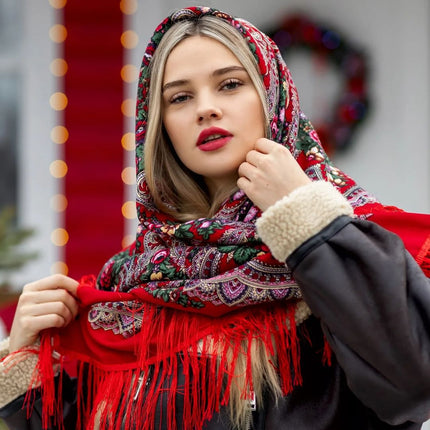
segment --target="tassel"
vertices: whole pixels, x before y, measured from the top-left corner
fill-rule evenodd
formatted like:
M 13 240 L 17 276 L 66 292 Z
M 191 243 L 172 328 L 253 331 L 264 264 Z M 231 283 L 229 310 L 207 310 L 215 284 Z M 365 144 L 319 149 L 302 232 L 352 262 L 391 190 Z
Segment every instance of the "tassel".
M 324 335 L 324 344 L 322 360 L 323 364 L 328 365 L 326 366 L 331 366 L 332 362 L 332 350 L 326 337 Z
M 153 430 L 156 422 L 163 422 L 167 430 L 176 430 L 179 412 L 175 405 L 179 396 L 183 402 L 181 427 L 201 430 L 207 421 L 222 407 L 247 403 L 255 393 L 265 389 L 265 372 L 275 372 L 279 375 L 281 394 L 287 394 L 302 382 L 300 367 L 300 351 L 295 319 L 295 306 L 271 306 L 239 311 L 222 317 L 210 318 L 188 313 L 167 311 L 146 303 L 143 309 L 141 333 L 136 333 L 133 346 L 137 359 L 126 367 L 121 363 L 116 367 L 90 361 L 78 365 L 78 428 L 95 428 Z M 49 417 L 56 416 L 59 407 L 55 403 L 55 388 L 53 382 L 52 354 L 53 348 L 50 335 L 46 334 L 42 338 L 41 354 L 38 367 L 43 384 L 44 412 L 44 430 L 48 427 Z M 254 380 L 253 345 L 263 350 L 266 364 L 256 385 Z M 178 380 L 181 366 L 181 381 Z
M 430 277 L 430 237 L 429 235 L 417 255 L 416 260 L 419 265 L 427 277 Z
M 426 259 L 421 266 L 421 267 L 423 271 L 426 276 L 426 277 L 430 278 L 430 253 L 429 253 L 426 258 Z
M 25 397 L 24 404 L 27 410 L 27 417 L 29 418 L 32 412 L 34 403 L 34 394 L 31 388 L 34 386 L 40 386 L 41 393 L 43 401 L 42 406 L 42 427 L 44 430 L 50 428 L 53 421 L 59 430 L 64 430 L 62 415 L 62 379 L 63 361 L 58 361 L 60 372 L 58 390 L 56 393 L 54 369 L 54 360 L 53 356 L 54 348 L 53 344 L 54 340 L 53 331 L 47 330 L 41 333 L 40 342 L 39 359 L 32 376 L 29 388 Z

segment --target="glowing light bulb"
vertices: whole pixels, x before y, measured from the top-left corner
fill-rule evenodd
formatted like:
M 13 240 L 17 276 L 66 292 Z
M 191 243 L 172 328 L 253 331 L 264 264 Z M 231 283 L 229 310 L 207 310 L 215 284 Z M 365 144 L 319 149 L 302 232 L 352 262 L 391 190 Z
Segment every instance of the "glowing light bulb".
M 65 211 L 68 205 L 68 201 L 65 195 L 63 194 L 57 194 L 53 196 L 52 196 L 50 201 L 50 205 L 52 209 L 56 212 L 61 212 Z
M 67 30 L 65 26 L 61 24 L 55 24 L 50 28 L 49 32 L 49 36 L 52 41 L 56 43 L 60 43 L 64 42 L 67 37 Z
M 65 60 L 60 58 L 57 58 L 52 61 L 50 65 L 50 69 L 51 73 L 55 76 L 60 77 L 64 76 L 67 72 L 68 68 L 68 64 Z
M 132 83 L 136 81 L 138 77 L 138 70 L 136 66 L 129 64 L 122 66 L 121 73 L 121 77 L 123 81 L 128 83 Z
M 56 246 L 60 246 L 58 247 L 64 246 L 66 245 L 69 239 L 69 235 L 67 231 L 62 228 L 58 228 L 51 232 L 51 242 Z
M 56 93 L 52 94 L 49 100 L 50 106 L 55 110 L 59 111 L 64 110 L 67 106 L 68 102 L 68 98 L 67 97 L 64 93 L 60 92 L 54 92 Z
M 123 13 L 127 15 L 129 15 L 134 14 L 137 10 L 138 5 L 136 0 L 121 0 L 120 3 L 120 8 Z
M 135 219 L 137 215 L 136 210 L 136 205 L 134 201 L 126 201 L 122 206 L 122 214 L 125 218 L 130 219 Z
M 123 101 L 121 105 L 121 111 L 124 116 L 129 117 L 134 117 L 135 109 L 135 101 L 132 99 L 127 99 Z
M 136 172 L 134 167 L 128 167 L 124 168 L 121 174 L 122 181 L 126 184 L 128 185 L 132 185 L 136 183 Z
M 124 150 L 129 151 L 134 151 L 135 149 L 135 137 L 134 133 L 128 132 L 123 135 L 121 139 L 121 143 Z
M 52 7 L 56 9 L 60 9 L 64 8 L 67 2 L 67 0 L 49 0 L 49 2 Z
M 52 128 L 51 133 L 50 135 L 53 142 L 57 144 L 63 144 L 67 141 L 69 137 L 69 133 L 66 127 L 62 126 L 59 125 Z
M 128 30 L 123 32 L 120 39 L 122 46 L 126 49 L 132 49 L 136 47 L 139 41 L 139 39 L 138 35 L 135 31 L 131 30 Z
M 68 168 L 67 164 L 62 160 L 55 160 L 49 165 L 49 170 L 52 176 L 56 178 L 62 178 L 67 174 Z
M 57 261 L 59 262 L 55 262 L 51 267 L 51 274 L 60 274 L 67 275 L 69 271 L 69 269 L 66 263 L 61 261 Z

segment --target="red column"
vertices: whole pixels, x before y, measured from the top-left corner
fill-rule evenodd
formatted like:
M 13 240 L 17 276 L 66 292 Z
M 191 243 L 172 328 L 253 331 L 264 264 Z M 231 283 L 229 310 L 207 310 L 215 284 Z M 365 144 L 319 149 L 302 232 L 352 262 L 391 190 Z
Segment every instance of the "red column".
M 123 201 L 123 184 L 121 180 L 121 171 L 123 167 L 123 151 L 121 145 L 121 138 L 123 130 L 123 117 L 121 111 L 121 105 L 123 98 L 123 85 L 120 73 L 123 62 L 123 49 L 119 40 L 123 30 L 123 17 L 118 1 L 94 0 L 69 0 L 64 10 L 64 24 L 67 30 L 67 37 L 64 44 L 64 57 L 68 65 L 68 69 L 64 82 L 68 105 L 65 111 L 64 121 L 70 135 L 64 149 L 64 158 L 68 166 L 68 171 L 64 183 L 68 205 L 65 216 L 65 228 L 69 234 L 69 240 L 65 248 L 65 260 L 69 268 L 69 276 L 78 277 L 84 274 L 97 273 L 108 258 L 120 249 L 124 226 L 121 208 Z

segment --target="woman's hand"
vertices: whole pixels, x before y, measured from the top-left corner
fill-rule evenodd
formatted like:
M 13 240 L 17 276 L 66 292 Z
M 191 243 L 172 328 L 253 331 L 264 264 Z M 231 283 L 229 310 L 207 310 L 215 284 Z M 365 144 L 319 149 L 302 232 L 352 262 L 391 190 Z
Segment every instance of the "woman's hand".
M 287 148 L 279 144 L 265 138 L 257 139 L 257 141 L 254 149 L 248 152 L 245 162 L 240 165 L 238 170 L 239 176 L 237 183 L 238 187 L 243 190 L 250 199 L 263 211 L 280 199 L 287 195 L 300 186 L 305 185 L 311 182 Z
M 79 307 L 76 297 L 78 282 L 71 278 L 61 275 L 54 275 L 26 285 L 19 299 L 17 308 L 11 330 L 9 348 L 11 353 L 23 347 L 32 345 L 37 339 L 40 331 L 50 328 L 60 328 L 66 326 L 77 316 Z

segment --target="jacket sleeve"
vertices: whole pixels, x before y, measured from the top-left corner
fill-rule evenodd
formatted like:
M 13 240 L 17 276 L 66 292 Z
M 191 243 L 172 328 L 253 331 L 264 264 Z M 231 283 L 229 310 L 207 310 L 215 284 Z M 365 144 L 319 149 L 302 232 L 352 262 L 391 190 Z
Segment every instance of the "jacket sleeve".
M 404 247 L 400 238 L 372 222 L 352 218 L 344 208 L 345 200 L 329 183 L 314 183 L 297 190 L 267 210 L 257 224 L 259 234 L 271 250 L 276 249 L 276 258 L 287 262 L 293 273 L 311 310 L 321 321 L 322 328 L 346 375 L 350 388 L 363 403 L 375 411 L 382 420 L 394 425 L 408 421 L 423 422 L 430 416 L 430 282 Z M 300 230 L 293 232 L 294 242 L 288 239 L 289 229 Z M 274 234 L 278 225 L 282 225 L 283 234 Z M 292 214 L 299 219 L 299 223 L 290 222 Z M 302 203 L 312 201 L 312 211 L 307 205 Z
M 30 417 L 27 417 L 27 411 L 24 404 L 26 395 L 32 381 L 33 373 L 38 361 L 38 354 L 39 348 L 38 344 L 25 348 L 17 353 L 9 354 L 9 345 L 8 338 L 0 343 L 0 418 L 4 420 L 10 430 L 42 429 L 42 403 L 38 387 L 33 384 L 31 393 L 32 401 L 32 412 Z M 75 428 L 76 418 L 76 381 L 63 372 L 62 377 L 62 407 L 64 424 L 65 428 Z M 58 373 L 55 381 L 59 379 Z
M 29 347 L 19 352 L 13 354 L 9 354 L 9 339 L 0 342 L 0 409 L 22 395 L 25 394 L 30 385 L 34 369 L 38 360 L 38 345 Z

